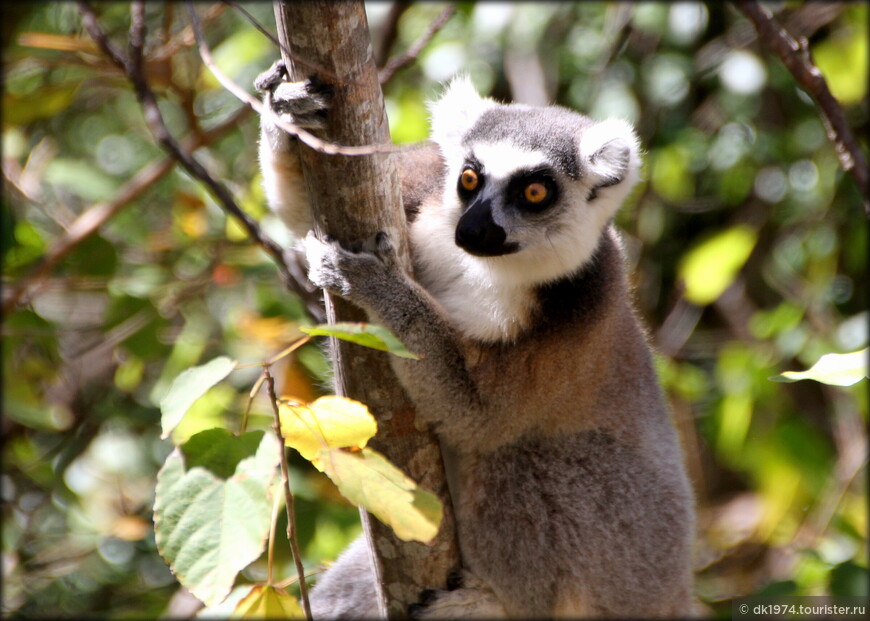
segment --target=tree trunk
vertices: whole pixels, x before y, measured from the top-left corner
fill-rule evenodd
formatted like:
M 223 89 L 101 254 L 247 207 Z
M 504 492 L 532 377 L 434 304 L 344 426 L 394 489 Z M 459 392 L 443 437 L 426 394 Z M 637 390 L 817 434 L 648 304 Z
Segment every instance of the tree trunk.
M 444 588 L 447 574 L 460 566 L 452 508 L 437 438 L 415 419 L 413 407 L 393 373 L 386 353 L 335 340 L 331 341 L 337 392 L 367 404 L 378 420 L 379 432 L 370 444 L 422 486 L 438 495 L 444 506 L 444 517 L 438 536 L 432 546 L 398 540 L 391 529 L 361 510 L 381 589 L 379 600 L 382 614 L 390 618 L 404 617 L 407 605 L 415 601 L 423 588 Z M 319 137 L 341 145 L 385 144 L 391 141 L 363 3 L 355 0 L 350 2 L 276 0 L 273 5 L 285 63 L 293 80 L 301 80 L 315 74 L 335 89 L 326 130 Z M 327 155 L 300 145 L 302 167 L 318 235 L 328 234 L 341 241 L 371 237 L 378 231 L 387 231 L 397 248 L 406 268 L 410 269 L 406 226 L 397 173 L 391 156 L 382 154 L 359 156 Z M 329 321 L 366 321 L 364 312 L 339 298 L 325 297 Z

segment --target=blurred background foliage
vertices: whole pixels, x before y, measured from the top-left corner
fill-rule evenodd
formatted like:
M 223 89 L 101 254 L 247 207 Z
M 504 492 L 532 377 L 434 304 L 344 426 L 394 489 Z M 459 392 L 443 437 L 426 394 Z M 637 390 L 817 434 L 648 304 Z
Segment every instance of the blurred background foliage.
M 416 141 L 427 136 L 426 102 L 453 73 L 467 71 L 481 91 L 503 100 L 563 104 L 599 118 L 621 115 L 636 124 L 646 149 L 645 180 L 619 214 L 640 312 L 650 328 L 660 370 L 680 430 L 698 500 L 697 594 L 712 614 L 728 618 L 731 598 L 749 594 L 867 594 L 867 379 L 851 387 L 768 381 L 778 372 L 808 368 L 822 353 L 855 351 L 867 345 L 867 225 L 856 185 L 842 170 L 814 105 L 780 62 L 761 48 L 750 23 L 729 3 L 489 3 L 458 3 L 457 12 L 414 61 L 384 87 L 394 141 Z M 4 298 L 26 284 L 22 299 L 3 316 L 3 613 L 31 617 L 98 615 L 126 617 L 186 616 L 197 610 L 156 553 L 151 518 L 155 473 L 172 446 L 160 438 L 158 402 L 174 375 L 221 353 L 243 362 L 267 359 L 300 335 L 298 325 L 310 322 L 301 299 L 283 288 L 272 263 L 219 208 L 201 184 L 168 163 L 149 133 L 131 87 L 84 33 L 74 2 L 3 4 L 3 175 L 2 245 Z M 183 4 L 148 2 L 147 72 L 173 134 L 206 142 L 195 153 L 277 241 L 293 243 L 265 207 L 256 161 L 257 119 L 215 81 L 198 57 Z M 867 132 L 867 3 L 776 3 L 769 4 L 794 33 L 807 36 L 815 59 L 861 140 Z M 357 514 L 319 473 L 300 460 L 291 463 L 305 567 L 330 559 L 359 531 Z M 275 46 L 230 4 L 196 4 L 216 60 L 225 73 L 245 87 L 279 55 Z M 177 441 L 216 424 L 237 430 L 257 368 L 213 388 L 175 432 Z M 444 9 L 442 3 L 403 3 L 394 37 L 388 34 L 392 3 L 372 3 L 367 7 L 377 54 L 389 35 L 392 54 L 406 50 Z M 318 345 L 308 345 L 281 370 L 284 392 L 306 399 L 324 391 L 329 375 Z M 101 22 L 119 46 L 126 47 L 129 4 L 95 3 Z M 83 219 L 112 211 L 97 232 L 69 245 Z M 242 3 L 256 20 L 274 32 L 271 3 Z M 57 246 L 69 250 L 44 277 L 33 277 Z M 253 426 L 268 424 L 268 403 L 255 399 Z M 265 564 L 257 561 L 245 573 L 250 580 L 263 579 Z M 280 574 L 295 575 L 285 549 Z

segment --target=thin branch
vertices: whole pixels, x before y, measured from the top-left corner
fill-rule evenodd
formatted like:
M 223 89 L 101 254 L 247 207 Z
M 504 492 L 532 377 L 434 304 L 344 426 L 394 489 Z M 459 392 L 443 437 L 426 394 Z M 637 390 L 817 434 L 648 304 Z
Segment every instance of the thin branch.
M 366 145 L 357 146 L 339 145 L 320 139 L 301 127 L 278 118 L 271 110 L 224 74 L 216 65 L 199 27 L 199 21 L 192 4 L 188 3 L 189 10 L 200 55 L 204 63 L 222 86 L 241 101 L 251 107 L 260 115 L 270 115 L 274 124 L 295 137 L 314 150 L 331 155 L 361 156 L 402 151 L 409 148 L 392 144 Z
M 133 85 L 137 98 L 142 106 L 146 122 L 154 138 L 181 163 L 184 168 L 193 176 L 206 184 L 215 198 L 220 202 L 224 209 L 239 220 L 252 238 L 256 240 L 276 261 L 285 284 L 291 288 L 295 288 L 293 278 L 289 271 L 281 247 L 262 232 L 257 224 L 240 208 L 227 188 L 212 177 L 199 161 L 183 148 L 171 134 L 165 124 L 153 92 L 148 85 L 142 66 L 141 41 L 131 39 L 131 59 L 126 59 L 115 50 L 95 18 L 92 10 L 84 0 L 79 0 L 79 5 L 85 27 L 101 48 L 109 54 L 112 61 L 122 68 Z M 132 17 L 131 33 L 144 32 L 144 14 L 136 9 L 141 3 L 135 1 Z
M 389 11 L 384 21 L 381 37 L 375 57 L 376 66 L 380 68 L 385 66 L 390 56 L 390 53 L 398 35 L 398 23 L 402 15 L 411 7 L 411 0 L 395 0 L 391 4 Z
M 231 0 L 224 0 L 224 3 L 228 5 L 237 11 L 262 34 L 268 38 L 274 44 L 283 51 L 290 54 L 289 50 L 283 50 L 283 47 L 277 37 L 274 35 L 254 18 L 254 16 L 238 3 Z
M 235 9 L 240 13 L 259 31 L 272 41 L 282 52 L 286 54 L 296 62 L 322 77 L 327 77 L 337 82 L 339 77 L 334 73 L 329 71 L 323 67 L 318 66 L 297 57 L 289 50 L 282 45 L 279 40 L 264 27 L 243 7 L 237 3 L 230 0 L 223 0 L 224 3 Z
M 753 23 L 759 34 L 759 39 L 771 50 L 777 54 L 799 84 L 810 94 L 820 107 L 822 119 L 829 138 L 834 145 L 843 169 L 851 174 L 864 198 L 865 213 L 870 219 L 870 184 L 866 159 L 849 127 L 844 111 L 837 100 L 832 94 L 820 70 L 814 65 L 806 38 L 795 39 L 780 25 L 767 8 L 754 1 L 737 1 L 737 6 Z
M 456 5 L 451 3 L 446 6 L 442 11 L 430 24 L 426 30 L 407 50 L 403 55 L 391 58 L 379 72 L 379 81 L 382 85 L 388 82 L 398 70 L 404 67 L 414 61 L 429 42 L 441 29 L 449 20 L 456 11 Z
M 281 452 L 281 470 L 287 518 L 287 534 L 296 566 L 303 608 L 307 619 L 312 619 L 306 583 L 304 578 L 305 574 L 296 533 L 295 508 L 295 499 L 289 487 L 289 471 L 285 446 L 280 424 L 280 415 L 278 407 L 278 399 L 275 389 L 274 379 L 270 372 L 268 363 L 263 364 L 269 398 L 272 404 L 274 416 L 273 429 L 279 441 Z
M 155 139 L 193 176 L 205 184 L 224 210 L 237 218 L 249 234 L 275 261 L 285 286 L 299 295 L 316 317 L 322 317 L 323 313 L 318 302 L 317 293 L 309 288 L 301 268 L 292 251 L 286 252 L 260 229 L 258 224 L 239 207 L 231 193 L 224 185 L 214 179 L 192 154 L 175 140 L 166 127 L 153 92 L 149 87 L 143 70 L 140 45 L 144 44 L 144 14 L 134 7 L 132 19 L 138 23 L 131 23 L 131 33 L 136 33 L 141 29 L 142 40 L 131 39 L 131 58 L 127 59 L 109 42 L 106 34 L 101 28 L 91 7 L 83 0 L 78 0 L 79 9 L 85 26 L 91 36 L 117 66 L 124 71 L 132 85 L 142 108 L 146 123 Z
M 42 284 L 55 268 L 69 253 L 94 234 L 123 208 L 139 197 L 150 187 L 172 169 L 177 160 L 170 155 L 160 160 L 152 162 L 141 169 L 121 187 L 110 201 L 96 204 L 79 215 L 69 226 L 63 234 L 56 238 L 37 266 L 3 297 L 3 312 L 12 312 L 18 305 L 28 303 L 41 289 Z M 202 135 L 192 133 L 184 139 L 185 148 L 191 151 L 211 143 L 230 129 L 235 127 L 251 111 L 247 108 L 243 107 L 235 111 L 227 120 Z

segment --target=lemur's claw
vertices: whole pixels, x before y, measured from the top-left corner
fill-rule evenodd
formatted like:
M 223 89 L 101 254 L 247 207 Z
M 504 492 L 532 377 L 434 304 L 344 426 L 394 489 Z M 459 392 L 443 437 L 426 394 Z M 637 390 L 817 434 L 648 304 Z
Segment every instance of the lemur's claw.
M 283 60 L 279 59 L 273 63 L 271 67 L 258 75 L 254 82 L 254 87 L 258 92 L 263 93 L 270 92 L 276 86 L 287 79 L 287 72 Z
M 302 127 L 312 129 L 322 128 L 325 124 L 333 91 L 333 87 L 325 83 L 318 77 L 314 75 L 305 80 L 297 82 L 289 81 L 289 75 L 282 60 L 277 60 L 270 68 L 259 75 L 254 82 L 255 89 L 264 94 L 264 103 L 283 121 Z

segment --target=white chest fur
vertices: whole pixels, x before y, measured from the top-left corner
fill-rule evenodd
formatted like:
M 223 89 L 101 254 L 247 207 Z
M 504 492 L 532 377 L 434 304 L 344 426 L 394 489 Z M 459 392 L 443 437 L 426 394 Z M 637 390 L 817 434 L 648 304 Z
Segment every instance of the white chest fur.
M 511 340 L 528 323 L 533 301 L 528 285 L 503 281 L 491 264 L 499 259 L 479 259 L 468 254 L 455 245 L 454 239 L 455 221 L 436 210 L 423 209 L 410 228 L 410 233 L 417 279 L 442 306 L 455 327 L 466 337 L 485 342 Z

